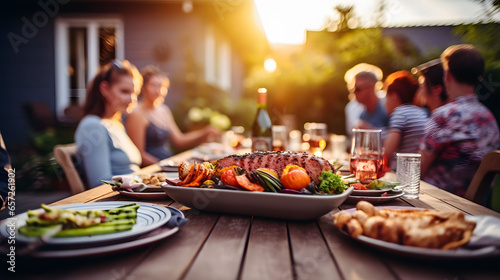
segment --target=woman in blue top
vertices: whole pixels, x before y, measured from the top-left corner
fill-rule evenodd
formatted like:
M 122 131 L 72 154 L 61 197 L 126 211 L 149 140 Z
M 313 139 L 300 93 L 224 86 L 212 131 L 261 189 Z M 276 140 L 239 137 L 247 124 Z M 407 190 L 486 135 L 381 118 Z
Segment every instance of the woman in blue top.
M 88 184 L 91 188 L 102 184 L 99 180 L 111 180 L 112 176 L 131 173 L 138 170 L 141 163 L 141 156 L 139 151 L 128 136 L 121 121 L 122 112 L 126 111 L 136 101 L 136 88 L 134 84 L 134 72 L 138 72 L 135 67 L 127 61 L 116 61 L 105 66 L 95 77 L 88 87 L 86 100 L 83 108 L 85 116 L 79 124 L 75 134 L 75 140 L 77 147 L 77 153 L 85 172 Z
M 428 120 L 428 115 L 426 110 L 413 104 L 414 97 L 419 87 L 417 80 L 413 78 L 410 72 L 406 71 L 398 71 L 391 74 L 386 78 L 385 87 L 387 92 L 386 101 L 386 108 L 389 115 L 389 120 L 388 133 L 387 137 L 384 141 L 384 152 L 386 159 L 387 166 L 396 170 L 396 164 L 395 153 L 417 153 L 419 150 L 419 144 L 424 134 L 425 127 Z
M 147 66 L 142 70 L 143 84 L 141 91 L 141 99 L 138 106 L 131 114 L 127 116 L 126 125 L 127 131 L 131 139 L 140 150 L 143 165 L 150 165 L 173 155 L 170 145 L 172 144 L 176 147 L 182 149 L 189 148 L 199 144 L 205 141 L 212 136 L 216 137 L 220 135 L 220 131 L 212 126 L 208 126 L 202 129 L 185 133 L 182 132 L 177 125 L 170 109 L 164 104 L 164 100 L 167 94 L 170 83 L 169 79 L 156 66 Z

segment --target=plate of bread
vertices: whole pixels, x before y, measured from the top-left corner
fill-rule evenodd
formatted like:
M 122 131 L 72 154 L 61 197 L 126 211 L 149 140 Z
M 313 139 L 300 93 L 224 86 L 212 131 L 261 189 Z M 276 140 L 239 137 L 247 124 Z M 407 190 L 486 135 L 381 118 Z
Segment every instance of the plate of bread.
M 496 246 L 485 246 L 473 247 L 469 242 L 476 232 L 476 223 L 473 218 L 459 211 L 442 211 L 438 210 L 396 206 L 382 206 L 376 207 L 366 201 L 361 201 L 356 204 L 356 208 L 341 211 L 335 214 L 333 220 L 334 224 L 341 232 L 355 240 L 375 248 L 381 249 L 387 252 L 414 257 L 430 259 L 463 259 L 489 257 L 500 255 L 500 249 Z

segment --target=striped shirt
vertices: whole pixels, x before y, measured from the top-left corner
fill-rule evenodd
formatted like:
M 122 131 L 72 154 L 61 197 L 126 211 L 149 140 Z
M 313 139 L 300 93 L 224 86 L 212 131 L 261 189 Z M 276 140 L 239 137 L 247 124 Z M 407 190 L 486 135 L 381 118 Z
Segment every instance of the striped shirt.
M 401 140 L 396 150 L 396 153 L 417 153 L 419 150 L 419 145 L 424 133 L 426 124 L 428 120 L 428 113 L 425 109 L 412 105 L 401 105 L 395 109 L 389 117 L 389 131 L 396 131 L 401 133 Z M 393 154 L 390 167 L 394 170 L 396 170 L 397 162 L 396 154 Z

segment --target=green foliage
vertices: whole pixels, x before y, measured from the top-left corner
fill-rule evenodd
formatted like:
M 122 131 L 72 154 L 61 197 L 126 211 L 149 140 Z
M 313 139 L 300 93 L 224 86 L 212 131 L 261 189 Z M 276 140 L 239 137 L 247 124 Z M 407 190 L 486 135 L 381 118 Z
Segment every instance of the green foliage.
M 8 147 L 8 151 L 11 157 L 11 166 L 16 169 L 16 190 L 40 191 L 53 190 L 57 188 L 67 188 L 64 179 L 64 173 L 62 169 L 56 161 L 52 152 L 55 145 L 60 144 L 65 144 L 74 142 L 74 127 L 60 127 L 56 128 L 49 128 L 40 132 L 30 132 L 30 136 L 31 142 L 29 146 L 24 145 L 18 146 Z
M 466 42 L 475 45 L 479 50 L 485 58 L 486 70 L 488 72 L 496 69 L 500 69 L 500 37 L 498 36 L 500 24 L 496 23 L 489 23 L 487 24 L 473 24 L 463 25 L 457 26 L 454 30 L 455 34 L 459 36 Z

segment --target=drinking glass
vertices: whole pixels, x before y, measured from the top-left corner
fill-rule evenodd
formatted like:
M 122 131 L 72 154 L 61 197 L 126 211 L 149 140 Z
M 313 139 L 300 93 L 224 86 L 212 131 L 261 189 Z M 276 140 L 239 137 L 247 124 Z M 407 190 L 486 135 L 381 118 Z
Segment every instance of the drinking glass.
M 380 169 L 383 167 L 383 157 L 381 135 L 382 130 L 378 129 L 352 129 L 353 135 L 351 146 L 350 163 L 350 170 L 361 183 L 365 184 L 379 178 L 378 174 Z
M 330 147 L 331 153 L 332 153 L 331 158 L 337 162 L 345 160 L 346 156 L 346 135 L 342 135 L 332 134 L 330 137 L 328 145 Z
M 232 147 L 236 150 L 238 150 L 242 148 L 243 142 L 245 138 L 245 130 L 243 126 L 232 126 L 230 132 L 229 130 L 230 138 L 230 142 Z
M 417 153 L 397 153 L 397 181 L 406 186 L 403 188 L 404 194 L 403 196 L 407 198 L 419 198 L 420 186 L 420 175 L 421 155 Z
M 321 157 L 322 153 L 326 146 L 326 141 L 328 136 L 327 127 L 326 123 L 305 123 L 305 129 L 309 136 L 309 149 L 310 153 L 316 156 Z
M 282 125 L 275 125 L 273 126 L 272 127 L 272 141 L 273 151 L 285 151 L 287 148 L 288 136 L 286 127 Z

